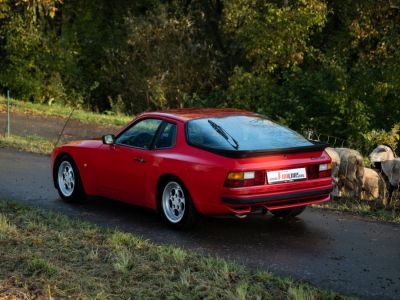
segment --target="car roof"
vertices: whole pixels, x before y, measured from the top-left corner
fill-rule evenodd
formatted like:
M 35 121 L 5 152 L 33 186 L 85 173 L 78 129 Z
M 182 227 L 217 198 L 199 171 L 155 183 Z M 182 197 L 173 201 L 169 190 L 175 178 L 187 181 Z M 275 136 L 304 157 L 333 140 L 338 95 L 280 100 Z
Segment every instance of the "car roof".
M 256 115 L 256 114 L 245 110 L 229 108 L 183 108 L 181 109 L 175 109 L 160 111 L 143 113 L 142 116 L 149 116 L 154 117 L 161 116 L 175 119 L 180 120 L 184 122 L 195 119 L 206 118 L 212 118 L 230 116 Z

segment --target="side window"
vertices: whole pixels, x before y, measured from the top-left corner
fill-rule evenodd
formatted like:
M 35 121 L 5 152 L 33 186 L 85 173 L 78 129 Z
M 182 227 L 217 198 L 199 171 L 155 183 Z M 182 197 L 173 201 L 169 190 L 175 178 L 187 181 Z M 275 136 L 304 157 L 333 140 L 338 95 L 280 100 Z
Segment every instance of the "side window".
M 164 127 L 157 140 L 155 144 L 155 149 L 157 149 L 170 148 L 174 146 L 176 141 L 177 125 L 171 123 L 167 123 Z
M 120 144 L 144 149 L 149 149 L 151 145 L 152 140 L 156 133 L 158 128 L 163 121 L 156 119 L 145 119 L 140 121 L 132 126 L 121 134 L 116 140 L 116 144 Z

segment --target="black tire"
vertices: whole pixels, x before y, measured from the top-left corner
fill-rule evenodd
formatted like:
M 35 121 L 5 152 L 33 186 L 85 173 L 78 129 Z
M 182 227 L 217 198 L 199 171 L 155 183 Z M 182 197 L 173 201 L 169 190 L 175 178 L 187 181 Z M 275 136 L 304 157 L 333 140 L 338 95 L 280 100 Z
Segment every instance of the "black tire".
M 200 222 L 200 214 L 196 210 L 192 200 L 190 194 L 184 184 L 176 177 L 171 177 L 161 183 L 158 193 L 158 209 L 162 219 L 166 223 L 174 229 L 189 229 L 194 227 Z M 182 199 L 184 200 L 183 209 L 183 213 L 181 204 Z M 176 193 L 176 199 L 170 199 L 174 197 L 174 193 Z
M 298 207 L 285 209 L 274 210 L 270 211 L 275 217 L 284 218 L 293 218 L 297 216 L 303 212 L 305 210 L 306 206 L 302 206 Z
M 68 155 L 64 155 L 58 159 L 55 165 L 53 172 L 53 178 L 55 186 L 60 196 L 64 201 L 72 203 L 78 203 L 84 201 L 86 197 L 80 175 L 77 167 L 73 159 Z M 67 172 L 68 176 L 65 176 Z M 66 179 L 67 177 L 71 180 Z

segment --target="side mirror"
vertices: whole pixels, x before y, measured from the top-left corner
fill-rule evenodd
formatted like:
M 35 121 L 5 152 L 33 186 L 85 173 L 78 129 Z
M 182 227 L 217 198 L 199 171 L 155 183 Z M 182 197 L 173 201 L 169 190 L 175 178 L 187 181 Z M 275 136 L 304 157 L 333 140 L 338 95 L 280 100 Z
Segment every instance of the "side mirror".
M 106 134 L 108 135 L 103 135 L 102 138 L 103 144 L 109 145 L 113 145 L 115 142 L 115 136 L 112 134 Z

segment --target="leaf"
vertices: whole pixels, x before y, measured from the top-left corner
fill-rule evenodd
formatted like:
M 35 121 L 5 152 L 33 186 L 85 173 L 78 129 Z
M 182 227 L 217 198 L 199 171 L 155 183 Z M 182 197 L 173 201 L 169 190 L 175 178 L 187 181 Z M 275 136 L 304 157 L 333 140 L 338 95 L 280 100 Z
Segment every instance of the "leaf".
M 54 18 L 56 13 L 56 9 L 57 11 L 56 7 L 51 7 L 49 12 L 49 16 L 52 18 Z

